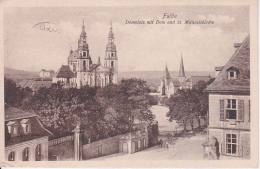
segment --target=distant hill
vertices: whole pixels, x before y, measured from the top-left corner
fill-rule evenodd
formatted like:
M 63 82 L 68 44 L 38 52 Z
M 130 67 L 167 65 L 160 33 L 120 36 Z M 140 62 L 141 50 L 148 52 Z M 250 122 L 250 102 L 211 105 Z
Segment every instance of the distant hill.
M 24 79 L 31 79 L 38 78 L 39 76 L 39 72 L 34 72 L 28 71 L 18 70 L 6 67 L 4 67 L 4 76 L 8 78 L 13 79 L 17 84 L 20 81 Z
M 160 80 L 163 74 L 163 71 L 135 71 L 131 72 L 119 72 L 119 80 L 123 79 L 124 78 L 140 78 L 146 80 L 147 84 L 153 88 L 154 89 L 158 89 L 158 87 L 160 84 Z M 206 76 L 210 75 L 213 79 L 215 75 L 214 71 L 186 71 L 185 73 L 186 77 L 193 76 Z M 171 76 L 172 77 L 178 77 L 178 71 L 171 71 L 169 72 Z
M 119 72 L 118 76 L 119 80 L 119 81 L 124 78 L 126 79 L 131 78 L 140 78 L 146 81 L 148 85 L 155 89 L 157 89 L 160 84 L 160 78 L 162 77 L 163 73 L 163 71 L 134 71 L 130 72 Z M 13 79 L 14 81 L 18 83 L 20 81 L 24 79 L 31 79 L 38 78 L 39 76 L 39 72 L 35 72 L 19 70 L 14 69 L 6 67 L 4 69 L 4 73 L 5 77 Z M 214 72 L 212 71 L 189 71 L 185 72 L 187 77 L 192 76 L 206 76 L 211 75 L 211 77 L 214 77 Z M 176 71 L 171 71 L 169 72 L 171 76 L 172 77 L 178 77 L 178 72 Z

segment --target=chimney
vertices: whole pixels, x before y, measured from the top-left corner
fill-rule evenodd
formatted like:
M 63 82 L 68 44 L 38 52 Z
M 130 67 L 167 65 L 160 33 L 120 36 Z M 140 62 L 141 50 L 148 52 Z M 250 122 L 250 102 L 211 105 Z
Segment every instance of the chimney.
M 237 49 L 243 44 L 241 43 L 234 43 L 234 48 Z
M 218 66 L 216 67 L 215 68 L 215 79 L 217 77 L 220 72 L 224 67 L 225 66 Z

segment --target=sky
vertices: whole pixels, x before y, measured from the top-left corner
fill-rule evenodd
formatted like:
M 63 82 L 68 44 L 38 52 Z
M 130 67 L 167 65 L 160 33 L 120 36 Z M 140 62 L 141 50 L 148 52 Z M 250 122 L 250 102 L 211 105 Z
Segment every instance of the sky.
M 116 7 L 57 7 L 28 8 L 24 7 L 14 8 L 5 8 L 4 15 L 4 66 L 15 69 L 30 71 L 39 71 L 42 69 L 53 70 L 57 71 L 62 64 L 66 65 L 70 49 L 76 50 L 78 41 L 81 31 L 83 19 L 85 24 L 87 36 L 87 41 L 92 59 L 95 64 L 100 56 L 102 61 L 104 59 L 110 25 L 112 19 L 113 30 L 115 37 L 115 44 L 117 48 L 118 60 L 118 68 L 120 72 L 129 71 L 163 71 L 167 62 L 169 71 L 179 71 L 181 54 L 184 62 L 185 71 L 214 71 L 215 66 L 224 66 L 234 52 L 234 43 L 241 43 L 249 33 L 249 6 L 166 6 L 120 7 Z M 168 21 L 203 20 L 214 21 L 215 24 L 126 24 L 126 20 L 133 21 L 141 20 L 145 21 L 158 20 L 167 22 Z M 37 23 L 48 22 L 58 30 L 52 32 L 42 29 Z M 163 19 L 164 13 L 172 13 L 178 16 L 175 18 Z

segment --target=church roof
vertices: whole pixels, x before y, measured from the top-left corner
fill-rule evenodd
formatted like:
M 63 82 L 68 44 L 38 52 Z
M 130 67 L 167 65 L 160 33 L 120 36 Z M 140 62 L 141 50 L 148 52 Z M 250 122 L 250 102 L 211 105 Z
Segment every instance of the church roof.
M 82 31 L 81 34 L 82 36 L 86 36 L 85 28 L 84 23 L 84 19 L 83 21 Z
M 111 43 L 108 43 L 106 47 L 106 51 L 116 52 L 116 46 L 113 42 L 109 42 Z
M 243 42 L 241 46 L 237 49 L 233 55 L 221 71 L 216 78 L 205 90 L 205 91 L 210 92 L 233 92 L 237 93 L 238 92 L 242 92 L 249 93 L 250 91 L 250 35 L 248 35 Z M 236 79 L 228 79 L 228 70 L 236 68 L 238 76 Z
M 167 65 L 166 64 L 165 70 L 163 74 L 163 77 L 161 78 L 166 79 L 171 79 L 171 77 L 169 73 Z
M 96 72 L 110 72 L 109 68 L 106 67 L 101 64 L 92 64 L 92 66 L 90 68 L 89 72 L 92 72 L 96 70 Z
M 55 77 L 60 78 L 72 78 L 76 77 L 76 74 L 73 73 L 70 68 L 69 65 L 62 65 L 60 69 L 59 69 L 55 75 Z
M 114 35 L 112 29 L 112 24 L 110 30 L 110 31 L 108 35 L 109 38 L 114 38 Z
M 179 76 L 180 77 L 185 77 L 185 74 L 183 62 L 183 58 L 181 57 L 180 65 Z

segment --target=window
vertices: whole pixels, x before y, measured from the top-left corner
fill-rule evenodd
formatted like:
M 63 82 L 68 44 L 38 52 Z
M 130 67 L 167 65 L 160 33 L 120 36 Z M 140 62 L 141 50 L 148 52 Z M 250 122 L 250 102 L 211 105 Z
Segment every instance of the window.
M 227 99 L 227 103 L 226 114 L 226 119 L 237 119 L 237 100 L 235 99 Z
M 18 130 L 19 124 L 15 121 L 10 121 L 6 124 L 8 128 L 8 132 L 9 132 L 11 136 L 17 136 L 18 134 Z
M 24 120 L 20 120 L 22 121 L 20 122 L 23 128 L 24 134 L 30 133 L 31 131 L 31 125 L 29 121 L 29 119 L 22 119 Z
M 233 155 L 237 154 L 237 135 L 235 134 L 226 134 L 226 152 L 227 154 L 231 154 Z
M 111 57 L 115 56 L 114 55 L 114 53 L 111 53 Z
M 141 147 L 141 140 L 138 140 L 138 149 L 142 148 Z
M 83 52 L 83 56 L 85 57 L 86 56 L 86 52 Z
M 41 161 L 41 144 L 39 144 L 36 146 L 35 153 L 35 161 Z
M 15 152 L 13 151 L 11 152 L 10 152 L 8 157 L 8 161 L 15 161 Z
M 229 67 L 231 68 L 227 69 L 228 75 L 228 79 L 237 79 L 238 77 L 238 73 L 239 73 L 238 69 L 234 67 Z
M 27 147 L 23 150 L 22 159 L 24 161 L 29 161 L 29 148 Z
M 112 60 L 111 62 L 111 67 L 115 66 L 114 65 L 114 62 Z
M 145 148 L 146 146 L 146 140 L 147 139 L 143 138 L 143 144 Z

